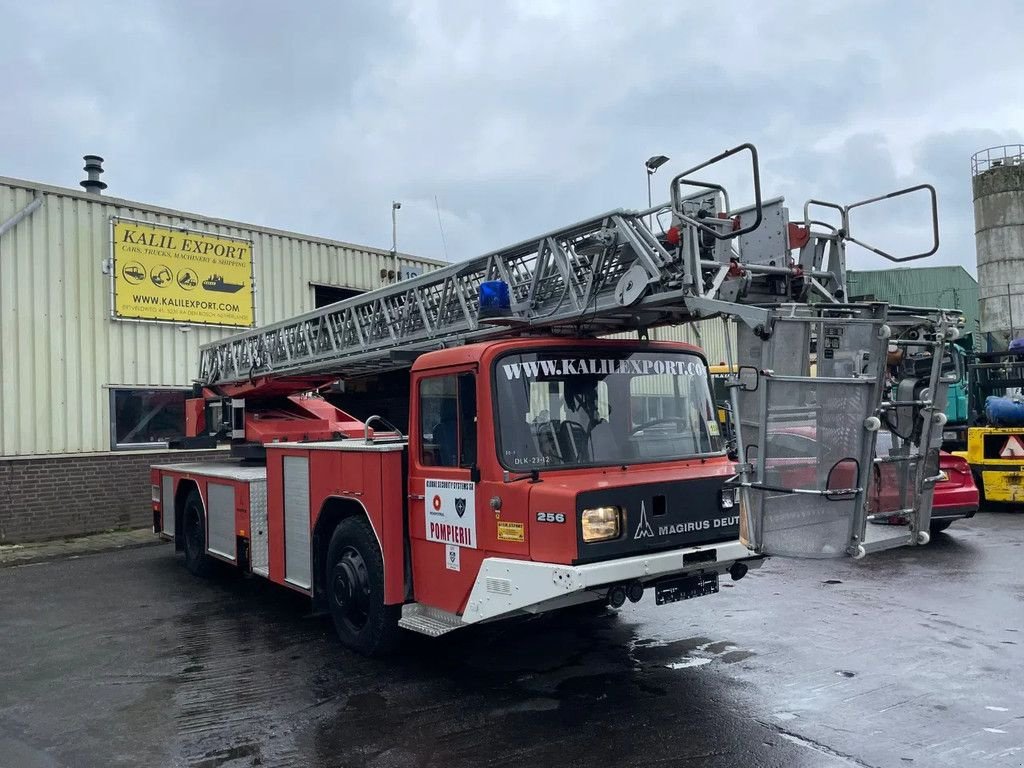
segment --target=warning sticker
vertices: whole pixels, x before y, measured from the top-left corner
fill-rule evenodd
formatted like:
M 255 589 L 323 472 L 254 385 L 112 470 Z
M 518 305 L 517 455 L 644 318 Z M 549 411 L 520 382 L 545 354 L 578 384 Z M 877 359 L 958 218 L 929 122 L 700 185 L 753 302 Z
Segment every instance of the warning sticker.
M 500 521 L 497 524 L 497 539 L 501 541 L 518 542 L 525 542 L 525 527 L 524 523 Z
M 1012 435 L 1007 440 L 1003 448 L 1000 453 L 1000 458 L 1024 458 L 1024 442 L 1018 435 Z
M 475 490 L 475 484 L 471 482 L 426 479 L 425 484 L 426 516 L 425 523 L 425 536 L 427 540 L 477 549 Z
M 448 544 L 446 548 L 446 567 L 448 570 L 457 571 L 457 572 L 461 570 L 460 559 L 460 548 L 457 546 Z

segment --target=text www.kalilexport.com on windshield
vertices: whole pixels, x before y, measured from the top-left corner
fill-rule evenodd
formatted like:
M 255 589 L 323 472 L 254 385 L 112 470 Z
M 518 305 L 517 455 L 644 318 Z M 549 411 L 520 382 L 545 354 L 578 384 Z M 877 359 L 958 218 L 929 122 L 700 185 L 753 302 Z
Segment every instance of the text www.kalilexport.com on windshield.
M 221 312 L 230 312 L 237 313 L 241 311 L 240 305 L 235 304 L 195 300 L 141 295 L 133 295 L 134 301 L 138 304 L 145 304 L 183 309 L 215 310 Z

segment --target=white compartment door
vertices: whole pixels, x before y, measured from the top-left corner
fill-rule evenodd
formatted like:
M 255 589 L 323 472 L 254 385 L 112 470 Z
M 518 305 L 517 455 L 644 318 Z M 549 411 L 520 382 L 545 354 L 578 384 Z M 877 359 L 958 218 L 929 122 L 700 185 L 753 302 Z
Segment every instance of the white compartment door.
M 207 486 L 207 522 L 208 538 L 207 547 L 210 552 L 235 561 L 236 557 L 236 541 L 234 529 L 235 509 L 235 489 L 233 485 L 209 482 Z
M 304 589 L 309 589 L 311 585 L 310 519 L 309 462 L 307 457 L 293 456 L 284 456 L 283 461 L 283 492 L 285 551 L 285 580 Z
M 165 474 L 162 479 L 162 497 L 163 531 L 166 535 L 175 536 L 175 510 L 174 487 L 174 477 Z

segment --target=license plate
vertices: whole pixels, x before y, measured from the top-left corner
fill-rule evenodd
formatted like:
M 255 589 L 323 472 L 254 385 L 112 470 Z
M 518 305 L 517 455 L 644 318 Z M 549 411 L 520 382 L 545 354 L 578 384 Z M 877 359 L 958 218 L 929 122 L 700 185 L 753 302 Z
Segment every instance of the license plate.
M 709 573 L 675 578 L 661 582 L 656 585 L 656 604 L 661 605 L 685 600 L 719 592 L 719 578 L 717 573 Z

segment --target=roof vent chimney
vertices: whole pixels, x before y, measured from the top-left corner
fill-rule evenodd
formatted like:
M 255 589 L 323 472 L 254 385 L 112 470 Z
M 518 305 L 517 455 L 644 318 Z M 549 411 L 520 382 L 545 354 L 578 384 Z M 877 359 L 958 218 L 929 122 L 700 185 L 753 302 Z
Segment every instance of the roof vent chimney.
M 100 180 L 99 176 L 104 172 L 102 165 L 104 159 L 97 155 L 86 155 L 82 157 L 85 162 L 83 170 L 87 171 L 88 178 L 79 183 L 88 193 L 100 195 L 107 186 L 106 183 Z

